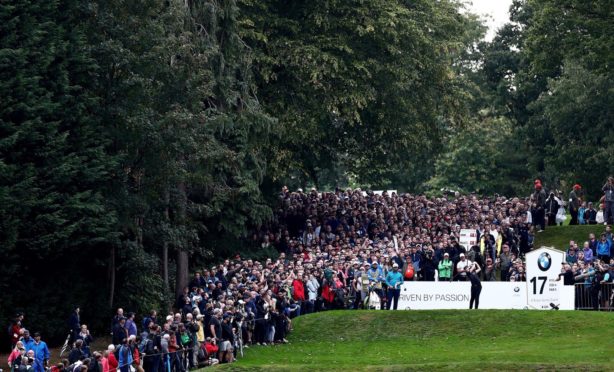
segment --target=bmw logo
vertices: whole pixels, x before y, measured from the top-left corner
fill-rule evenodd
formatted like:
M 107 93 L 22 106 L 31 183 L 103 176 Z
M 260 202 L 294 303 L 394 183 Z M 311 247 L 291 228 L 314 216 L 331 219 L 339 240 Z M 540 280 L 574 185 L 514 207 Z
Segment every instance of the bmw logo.
M 544 252 L 538 257 L 538 261 L 537 261 L 539 269 L 542 271 L 547 271 L 551 266 L 552 260 L 550 255 L 546 252 Z

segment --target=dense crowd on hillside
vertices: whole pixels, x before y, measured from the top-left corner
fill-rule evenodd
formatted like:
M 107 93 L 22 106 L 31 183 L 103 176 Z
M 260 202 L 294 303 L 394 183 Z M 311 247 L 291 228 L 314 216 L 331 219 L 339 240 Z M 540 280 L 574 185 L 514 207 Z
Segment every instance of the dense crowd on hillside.
M 365 308 L 370 293 L 377 293 L 382 309 L 396 309 L 399 296 L 399 286 L 404 280 L 443 281 L 525 281 L 525 267 L 521 257 L 532 248 L 536 226 L 544 230 L 552 213 L 552 202 L 566 204 L 552 193 L 548 196 L 537 180 L 533 194 L 527 198 L 462 196 L 457 193 L 437 198 L 407 194 L 363 192 L 359 189 L 320 193 L 316 190 L 291 192 L 284 188 L 280 194 L 275 226 L 253 236 L 253 243 L 262 248 L 275 247 L 280 256 L 260 262 L 238 257 L 196 272 L 173 306 L 176 312 L 159 318 L 155 310 L 136 321 L 135 314 L 118 309 L 111 326 L 112 343 L 104 352 L 91 351 L 92 338 L 86 326 L 81 324 L 78 307 L 70 318 L 72 349 L 62 363 L 50 368 L 55 371 L 83 372 L 90 369 L 96 372 L 171 371 L 180 372 L 198 366 L 232 362 L 242 347 L 283 343 L 292 327 L 292 319 L 303 314 L 330 309 Z M 561 274 L 566 284 L 611 282 L 614 278 L 614 262 L 611 258 L 612 230 L 608 225 L 598 238 L 592 233 L 581 247 L 572 240 L 567 250 L 567 264 Z M 19 315 L 9 330 L 15 347 L 8 361 L 13 370 L 43 372 L 48 365 L 49 352 L 37 333 L 33 339 L 22 325 L 23 315 Z M 461 229 L 475 230 L 477 241 L 473 247 L 459 245 Z M 568 207 L 580 209 L 583 204 L 580 188 L 577 184 L 570 195 Z M 611 178 L 604 188 L 605 200 L 611 202 L 607 193 Z M 587 222 L 583 217 L 573 223 Z M 575 220 L 580 212 L 572 212 Z

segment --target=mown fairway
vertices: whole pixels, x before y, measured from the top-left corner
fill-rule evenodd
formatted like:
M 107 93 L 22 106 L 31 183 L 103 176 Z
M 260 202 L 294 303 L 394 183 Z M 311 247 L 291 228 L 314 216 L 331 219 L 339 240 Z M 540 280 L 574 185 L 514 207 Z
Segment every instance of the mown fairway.
M 447 310 L 443 311 L 334 311 L 303 316 L 295 320 L 294 329 L 286 346 L 254 346 L 247 349 L 244 357 L 234 364 L 222 368 L 230 370 L 390 370 L 469 370 L 614 370 L 614 313 L 504 310 Z

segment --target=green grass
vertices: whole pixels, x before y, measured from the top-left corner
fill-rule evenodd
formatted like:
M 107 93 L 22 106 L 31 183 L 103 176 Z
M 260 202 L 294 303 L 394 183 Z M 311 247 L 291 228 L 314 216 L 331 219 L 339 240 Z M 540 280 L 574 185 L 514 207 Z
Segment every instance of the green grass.
M 473 311 L 467 310 L 443 310 L 439 311 L 333 311 L 308 315 L 295 319 L 294 329 L 289 338 L 290 344 L 274 346 L 254 346 L 247 349 L 244 357 L 234 364 L 221 367 L 228 370 L 289 370 L 293 371 L 334 370 L 344 371 L 359 370 L 386 371 L 409 370 L 447 370 L 462 369 L 466 371 L 483 370 L 614 370 L 614 332 L 610 327 L 614 318 L 614 313 L 548 311 L 504 310 Z
M 605 229 L 605 225 L 576 225 L 572 226 L 557 226 L 547 227 L 545 231 L 537 233 L 534 242 L 534 247 L 538 248 L 542 246 L 550 246 L 562 250 L 567 250 L 570 240 L 573 240 L 577 242 L 580 248 L 582 248 L 583 242 L 587 240 L 589 233 L 594 233 L 598 237 Z

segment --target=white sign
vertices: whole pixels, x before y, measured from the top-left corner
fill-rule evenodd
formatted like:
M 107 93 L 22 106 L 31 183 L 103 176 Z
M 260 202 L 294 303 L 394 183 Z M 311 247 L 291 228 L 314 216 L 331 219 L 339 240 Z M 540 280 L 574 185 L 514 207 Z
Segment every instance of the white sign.
M 443 309 L 469 309 L 470 293 L 471 286 L 470 282 L 420 282 L 410 281 L 404 283 L 401 288 L 398 309 L 415 309 L 420 310 Z M 482 289 L 479 301 L 479 309 L 527 309 L 526 287 L 524 283 L 516 282 L 482 282 Z
M 472 246 L 477 245 L 478 245 L 477 238 L 477 231 L 474 229 L 461 229 L 460 232 L 459 244 L 465 247 L 466 250 L 469 250 Z
M 545 247 L 526 253 L 526 278 L 527 304 L 530 309 L 547 310 L 551 309 L 553 305 L 561 307 L 568 308 L 569 304 L 568 295 L 561 292 L 564 290 L 563 281 L 556 281 L 561 271 L 561 265 L 565 260 L 565 254 L 560 251 Z M 571 308 L 573 309 L 573 301 L 571 301 Z M 567 303 L 562 304 L 563 300 Z

